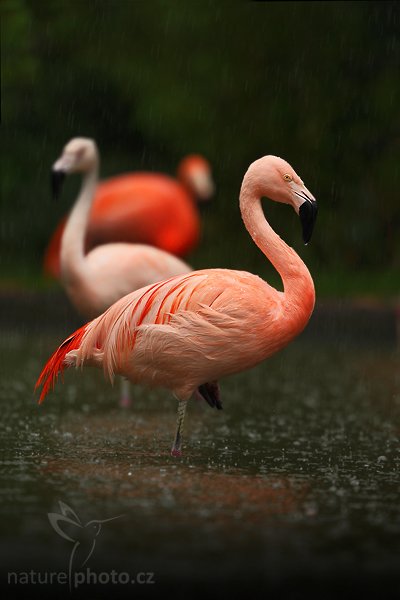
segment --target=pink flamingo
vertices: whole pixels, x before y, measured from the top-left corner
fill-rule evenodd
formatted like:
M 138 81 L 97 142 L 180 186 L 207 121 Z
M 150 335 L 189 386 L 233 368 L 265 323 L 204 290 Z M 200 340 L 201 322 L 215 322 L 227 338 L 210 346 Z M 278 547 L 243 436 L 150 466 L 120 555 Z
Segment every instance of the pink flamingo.
M 200 234 L 200 222 L 197 204 L 209 200 L 214 192 L 214 186 L 208 161 L 200 155 L 187 155 L 178 165 L 178 179 L 159 173 L 137 172 L 118 175 L 98 183 L 96 189 L 86 230 L 85 241 L 85 251 L 102 244 L 117 242 L 144 243 L 155 246 L 177 256 L 185 256 L 198 245 Z M 61 240 L 67 218 L 63 218 L 52 234 L 44 255 L 44 270 L 46 274 L 55 277 L 60 277 L 60 254 Z
M 45 366 L 35 386 L 42 386 L 40 403 L 65 367 L 91 365 L 102 368 L 106 377 L 112 381 L 115 374 L 124 374 L 131 382 L 163 387 L 172 391 L 178 401 L 178 416 L 172 454 L 181 455 L 183 421 L 188 400 L 195 393 L 211 405 L 221 408 L 217 379 L 253 367 L 285 346 L 304 329 L 313 311 L 315 295 L 312 277 L 302 259 L 274 231 L 265 219 L 260 198 L 266 196 L 275 201 L 291 205 L 300 216 L 305 244 L 310 240 L 317 213 L 317 202 L 290 165 L 284 159 L 267 155 L 251 164 L 243 180 L 240 196 L 240 209 L 246 227 L 254 241 L 280 274 L 283 280 L 284 292 L 277 291 L 257 276 L 243 271 L 220 269 L 199 270 L 169 279 L 136 291 L 119 300 L 103 314 L 74 333 L 57 349 Z
M 66 145 L 61 156 L 53 165 L 52 176 L 54 196 L 58 196 L 61 183 L 67 173 L 83 173 L 83 180 L 80 192 L 67 221 L 62 237 L 60 258 L 61 264 L 61 280 L 69 298 L 76 309 L 87 319 L 91 319 L 101 314 L 118 299 L 135 290 L 169 277 L 190 272 L 191 268 L 180 259 L 164 251 L 148 245 L 123 243 L 104 244 L 93 249 L 85 255 L 85 236 L 90 212 L 98 179 L 99 157 L 95 141 L 84 138 L 75 138 Z M 128 388 L 124 383 L 121 404 L 128 404 Z

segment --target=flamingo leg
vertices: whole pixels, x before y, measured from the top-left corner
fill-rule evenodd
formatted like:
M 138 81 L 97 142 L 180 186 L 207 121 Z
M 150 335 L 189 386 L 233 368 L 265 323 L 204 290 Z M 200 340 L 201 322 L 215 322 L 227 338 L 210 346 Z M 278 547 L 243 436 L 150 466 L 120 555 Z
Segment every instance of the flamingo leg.
M 121 382 L 121 388 L 119 406 L 124 408 L 128 408 L 131 404 L 130 381 L 122 377 Z
M 184 419 L 186 411 L 187 404 L 187 400 L 179 401 L 178 406 L 177 426 L 173 445 L 171 451 L 172 456 L 180 457 L 182 454 L 182 435 Z

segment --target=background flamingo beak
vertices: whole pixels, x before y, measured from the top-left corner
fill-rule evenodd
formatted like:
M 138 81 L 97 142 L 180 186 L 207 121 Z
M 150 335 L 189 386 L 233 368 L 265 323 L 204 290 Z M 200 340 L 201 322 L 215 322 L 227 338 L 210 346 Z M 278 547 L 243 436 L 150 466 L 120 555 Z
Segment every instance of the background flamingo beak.
M 313 230 L 317 216 L 318 208 L 316 200 L 311 198 L 304 201 L 301 205 L 299 209 L 299 215 L 302 226 L 302 230 L 303 240 L 306 245 L 308 244 L 311 238 Z
M 53 169 L 51 173 L 51 183 L 52 195 L 54 200 L 58 200 L 62 187 L 62 185 L 66 175 L 65 171 L 57 169 Z

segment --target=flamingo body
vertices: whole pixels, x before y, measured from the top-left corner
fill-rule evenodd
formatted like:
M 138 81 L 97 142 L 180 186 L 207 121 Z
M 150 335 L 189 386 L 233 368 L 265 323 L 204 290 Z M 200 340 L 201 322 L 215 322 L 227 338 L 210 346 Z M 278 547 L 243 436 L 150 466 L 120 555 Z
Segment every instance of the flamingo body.
M 150 282 L 156 282 L 174 274 L 187 273 L 191 271 L 190 267 L 177 258 L 157 248 L 140 244 L 115 243 L 98 246 L 91 250 L 85 257 L 84 268 L 82 272 L 72 273 L 60 271 L 64 286 L 72 303 L 79 313 L 88 318 L 93 318 L 105 311 L 111 305 L 130 291 L 144 287 Z
M 139 172 L 122 174 L 103 181 L 97 185 L 86 232 L 85 251 L 100 245 L 115 242 L 125 242 L 147 244 L 157 247 L 177 256 L 184 257 L 198 245 L 200 234 L 200 219 L 195 197 L 208 197 L 214 192 L 208 161 L 196 155 L 184 158 L 178 169 L 179 180 L 160 173 Z M 61 241 L 67 218 L 63 218 L 56 228 L 45 251 L 44 260 L 44 269 L 47 274 L 58 278 L 60 274 L 60 253 Z
M 240 195 L 240 208 L 245 225 L 254 240 L 282 276 L 284 292 L 277 291 L 257 276 L 243 271 L 220 269 L 200 270 L 177 276 L 133 292 L 122 298 L 101 315 L 76 332 L 62 344 L 50 359 L 40 375 L 37 386 L 42 385 L 41 402 L 64 367 L 90 365 L 100 367 L 111 381 L 115 374 L 124 374 L 131 382 L 167 388 L 172 391 L 184 408 L 193 393 L 214 390 L 216 381 L 223 377 L 252 367 L 283 348 L 304 329 L 313 311 L 315 296 L 313 281 L 306 266 L 297 254 L 273 230 L 265 219 L 260 200 L 263 195 L 276 201 L 291 204 L 301 218 L 305 243 L 309 241 L 316 216 L 316 201 L 287 162 L 277 157 L 268 156 L 252 163 L 244 177 Z M 177 431 L 172 454 L 180 454 L 184 409 L 179 411 Z M 213 404 L 218 407 L 219 398 L 215 397 Z
M 115 374 L 123 375 L 134 383 L 167 388 L 180 400 L 187 400 L 204 383 L 251 368 L 285 346 L 302 331 L 309 319 L 314 303 L 313 289 L 309 289 L 303 303 L 301 312 L 285 305 L 284 294 L 271 287 L 259 277 L 243 271 L 220 269 L 207 269 L 172 278 L 129 294 L 114 304 L 102 315 L 80 329 L 70 344 L 60 346 L 56 369 L 51 365 L 43 372 L 39 384 L 48 381 L 42 392 L 42 399 L 57 375 L 57 369 L 62 370 L 66 366 L 92 365 L 103 368 L 107 377 L 112 380 Z

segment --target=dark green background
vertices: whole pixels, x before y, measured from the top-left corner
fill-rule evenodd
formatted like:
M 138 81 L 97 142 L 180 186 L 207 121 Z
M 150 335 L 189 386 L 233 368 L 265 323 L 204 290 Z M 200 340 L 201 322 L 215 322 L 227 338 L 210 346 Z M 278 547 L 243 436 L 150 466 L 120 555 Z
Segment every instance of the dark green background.
M 194 267 L 223 266 L 250 269 L 275 282 L 277 278 L 243 228 L 238 207 L 238 196 L 242 177 L 250 162 L 265 154 L 278 154 L 290 162 L 319 201 L 320 211 L 312 244 L 304 248 L 296 215 L 280 205 L 266 204 L 266 212 L 274 227 L 301 255 L 310 266 L 320 294 L 376 293 L 393 296 L 399 288 L 400 253 L 399 249 L 400 11 L 398 2 L 269 2 L 117 1 L 7 0 L 2 2 L 2 101 L 1 242 L 0 273 L 4 282 L 15 279 L 40 284 L 42 253 L 53 227 L 70 206 L 79 183 L 77 177 L 69 181 L 62 200 L 56 205 L 49 197 L 49 170 L 65 142 L 76 135 L 93 136 L 100 147 L 102 177 L 128 170 L 145 169 L 173 173 L 180 158 L 188 152 L 202 152 L 212 163 L 217 189 L 215 200 L 203 215 L 204 228 L 201 245 L 188 259 Z

